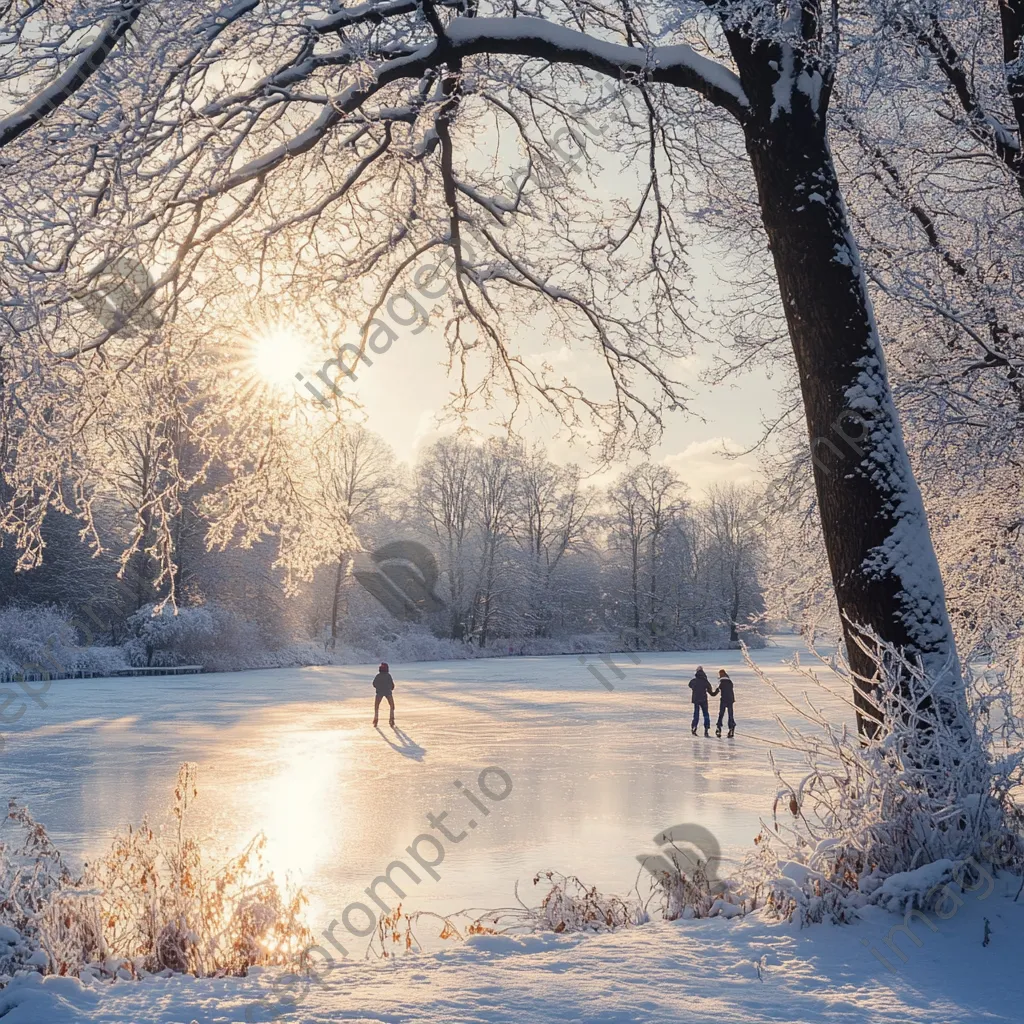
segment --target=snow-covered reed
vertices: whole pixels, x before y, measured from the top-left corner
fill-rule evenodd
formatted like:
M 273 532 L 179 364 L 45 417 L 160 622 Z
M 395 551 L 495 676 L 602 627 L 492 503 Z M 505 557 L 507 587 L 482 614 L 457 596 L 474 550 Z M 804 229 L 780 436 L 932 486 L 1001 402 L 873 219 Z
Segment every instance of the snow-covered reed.
M 685 856 L 662 859 L 657 868 L 647 867 L 640 875 L 648 879 L 648 890 L 641 894 L 639 881 L 632 892 L 624 896 L 603 893 L 574 875 L 568 876 L 549 870 L 536 873 L 532 883 L 544 892 L 538 904 L 527 904 L 517 894 L 518 906 L 475 914 L 465 912 L 445 919 L 444 938 L 456 935 L 455 921 L 464 918 L 469 921 L 465 934 L 497 933 L 502 934 L 605 932 L 640 926 L 654 920 L 699 919 L 716 916 L 731 917 L 743 914 L 755 905 L 740 894 L 735 883 L 716 881 L 708 870 L 708 863 Z

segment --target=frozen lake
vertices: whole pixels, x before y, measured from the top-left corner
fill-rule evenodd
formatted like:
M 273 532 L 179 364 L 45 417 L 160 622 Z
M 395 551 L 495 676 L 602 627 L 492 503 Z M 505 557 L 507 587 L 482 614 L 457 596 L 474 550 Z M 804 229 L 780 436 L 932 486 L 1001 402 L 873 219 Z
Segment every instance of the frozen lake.
M 431 831 L 426 815 L 449 811 L 445 826 L 466 838 L 448 846 L 443 863 L 410 892 L 404 906 L 442 911 L 512 905 L 514 883 L 531 899 L 533 874 L 546 868 L 576 875 L 606 891 L 625 893 L 637 880 L 637 854 L 655 853 L 654 835 L 675 824 L 694 821 L 713 831 L 727 854 L 749 848 L 762 816 L 769 816 L 776 785 L 767 767 L 767 744 L 778 738 L 778 699 L 732 651 L 641 655 L 641 664 L 613 656 L 626 678 L 618 680 L 595 655 L 587 658 L 616 688 L 608 692 L 575 656 L 395 664 L 398 735 L 385 727 L 372 729 L 373 668 L 350 666 L 191 676 L 53 682 L 43 709 L 33 705 L 7 735 L 3 763 L 5 793 L 24 802 L 48 828 L 61 849 L 81 860 L 104 849 L 113 831 L 148 814 L 153 824 L 165 821 L 178 765 L 187 760 L 198 762 L 200 794 L 194 821 L 219 853 L 237 849 L 261 829 L 268 838 L 267 860 L 277 875 L 302 884 L 310 897 L 310 922 L 318 932 L 341 913 L 396 857 L 412 863 L 405 851 L 418 834 Z M 728 668 L 736 684 L 738 732 L 734 740 L 690 736 L 689 679 L 700 662 L 713 680 L 719 667 Z M 781 637 L 755 659 L 794 697 L 806 685 L 780 663 L 798 651 L 799 637 Z M 512 779 L 512 791 L 500 802 L 481 798 L 477 778 L 485 767 L 497 766 Z M 458 779 L 491 810 L 483 817 L 455 787 Z M 491 772 L 484 784 L 500 794 L 501 776 Z M 835 719 L 850 720 L 850 712 L 836 702 Z

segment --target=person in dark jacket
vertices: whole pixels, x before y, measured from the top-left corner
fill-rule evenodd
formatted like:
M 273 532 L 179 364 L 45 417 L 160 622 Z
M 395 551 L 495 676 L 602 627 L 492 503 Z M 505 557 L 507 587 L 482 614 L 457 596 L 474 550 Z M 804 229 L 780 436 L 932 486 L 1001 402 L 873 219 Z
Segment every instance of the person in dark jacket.
M 376 692 L 373 724 L 375 728 L 378 724 L 378 710 L 382 699 L 386 699 L 390 708 L 389 726 L 395 728 L 395 705 L 392 695 L 395 685 L 386 662 L 382 662 L 379 667 L 379 671 L 372 682 Z
M 710 737 L 710 719 L 708 707 L 708 695 L 715 692 L 712 687 L 702 667 L 698 665 L 694 678 L 688 683 L 692 693 L 691 700 L 694 707 L 691 731 L 693 735 L 697 735 L 697 731 L 700 712 L 703 711 L 704 725 L 704 735 Z
M 735 729 L 735 722 L 733 710 L 734 704 L 734 684 L 725 669 L 719 669 L 718 689 L 712 691 L 712 695 L 720 695 L 720 706 L 716 729 L 716 736 L 721 737 L 723 720 L 728 711 L 728 738 L 733 738 Z

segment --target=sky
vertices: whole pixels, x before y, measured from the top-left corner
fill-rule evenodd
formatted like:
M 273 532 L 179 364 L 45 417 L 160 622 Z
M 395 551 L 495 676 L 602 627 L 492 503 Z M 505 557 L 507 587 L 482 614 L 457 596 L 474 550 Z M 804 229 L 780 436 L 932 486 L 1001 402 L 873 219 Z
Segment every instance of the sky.
M 700 373 L 710 367 L 716 352 L 713 346 L 665 367 L 670 376 L 687 384 L 693 398 L 687 410 L 667 413 L 662 441 L 651 451 L 650 458 L 675 470 L 696 496 L 711 484 L 727 481 L 750 483 L 758 478 L 761 454 L 740 455 L 761 440 L 765 422 L 775 421 L 781 408 L 777 392 L 781 379 L 770 380 L 762 368 L 712 388 L 701 382 Z M 357 368 L 357 381 L 342 381 L 340 386 L 357 397 L 363 408 L 365 426 L 382 436 L 403 463 L 413 463 L 418 452 L 442 434 L 457 430 L 457 423 L 438 423 L 458 381 L 449 378 L 445 364 L 447 352 L 442 333 L 447 302 L 416 296 L 425 308 L 434 307 L 424 324 L 399 325 L 385 316 L 396 335 L 388 351 L 371 357 L 374 365 Z M 570 349 L 546 339 L 543 324 L 521 330 L 513 339 L 518 351 L 529 364 L 545 361 L 589 395 L 607 395 L 608 373 L 596 351 L 588 345 Z M 625 466 L 600 466 L 591 456 L 585 434 L 571 439 L 558 422 L 535 406 L 526 420 L 517 420 L 517 429 L 525 441 L 544 441 L 554 462 L 579 464 L 594 486 L 607 486 Z M 601 148 L 601 125 L 587 121 L 587 147 L 595 163 L 588 164 L 585 195 L 597 208 L 637 186 L 637 165 Z M 695 295 L 714 299 L 724 294 L 715 272 L 715 255 L 696 230 L 687 249 Z M 467 420 L 478 436 L 503 435 L 501 404 L 493 409 L 479 409 Z M 300 360 L 307 382 L 323 363 L 323 355 Z M 518 159 L 500 141 L 496 146 L 512 175 Z M 294 383 L 294 354 L 288 363 L 287 380 L 306 398 L 302 384 Z M 558 147 L 559 156 L 572 160 L 572 149 Z M 644 457 L 638 452 L 629 461 L 638 462 Z M 573 174 L 584 170 L 573 163 Z M 740 457 L 725 457 L 724 450 Z
M 677 472 L 695 494 L 711 484 L 729 480 L 741 483 L 751 482 L 758 476 L 759 454 L 730 458 L 720 455 L 723 449 L 737 454 L 757 443 L 765 420 L 778 406 L 773 383 L 760 375 L 751 375 L 736 384 L 707 389 L 698 385 L 690 412 L 668 412 L 662 441 L 651 453 L 652 461 L 662 463 Z M 414 462 L 417 452 L 442 434 L 455 430 L 455 424 L 439 425 L 438 420 L 453 385 L 443 364 L 445 350 L 442 341 L 424 331 L 421 335 L 400 337 L 388 352 L 363 371 L 356 392 L 364 406 L 367 427 L 383 437 L 403 462 Z M 526 441 L 544 441 L 554 462 L 576 462 L 594 474 L 590 482 L 603 486 L 621 471 L 621 465 L 602 472 L 589 455 L 586 444 L 556 433 L 552 418 L 538 414 L 520 429 Z M 600 370 L 595 352 L 569 353 L 564 366 L 570 378 L 579 379 Z M 493 415 L 483 410 L 469 419 L 482 436 L 503 434 Z
M 711 484 L 729 481 L 748 483 L 758 479 L 761 453 L 743 454 L 760 440 L 765 422 L 776 418 L 779 409 L 778 384 L 760 368 L 713 388 L 702 383 L 699 374 L 711 364 L 716 349 L 712 347 L 667 366 L 669 373 L 686 384 L 693 396 L 688 409 L 666 413 L 664 437 L 651 451 L 650 458 L 673 469 L 696 496 Z M 399 460 L 412 465 L 419 451 L 442 435 L 459 429 L 457 423 L 444 421 L 444 408 L 457 383 L 445 366 L 447 350 L 442 337 L 442 314 L 440 304 L 425 324 L 405 327 L 387 319 L 396 336 L 387 350 L 378 356 L 368 352 L 373 365 L 358 365 L 355 381 L 341 380 L 338 386 L 358 399 L 362 407 L 361 422 L 391 445 Z M 621 473 L 625 465 L 599 466 L 584 434 L 573 438 L 550 416 L 535 404 L 517 422 L 517 431 L 526 442 L 543 441 L 555 462 L 580 464 L 593 486 L 605 486 Z M 529 361 L 543 359 L 590 394 L 606 390 L 607 371 L 590 345 L 573 349 L 549 346 L 539 329 L 517 336 L 518 351 Z M 491 409 L 479 408 L 467 418 L 468 425 L 479 437 L 504 436 L 501 402 Z M 322 356 L 300 359 L 305 380 L 313 380 L 323 360 Z M 297 358 L 291 350 L 287 361 L 289 381 Z M 696 266 L 697 277 L 708 276 L 711 268 Z M 644 458 L 639 451 L 629 458 L 631 464 Z M 294 383 L 299 394 L 308 397 L 300 383 Z M 320 406 L 310 399 L 314 415 Z M 696 251 L 697 261 L 708 255 Z

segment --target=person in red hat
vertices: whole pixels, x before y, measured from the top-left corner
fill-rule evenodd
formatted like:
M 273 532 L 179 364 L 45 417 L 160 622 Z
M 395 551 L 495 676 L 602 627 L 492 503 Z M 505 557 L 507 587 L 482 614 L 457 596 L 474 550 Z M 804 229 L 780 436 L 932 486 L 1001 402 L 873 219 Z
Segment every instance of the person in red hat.
M 386 698 L 390 708 L 389 726 L 395 728 L 395 705 L 392 695 L 395 685 L 386 662 L 382 662 L 373 683 L 376 693 L 374 712 L 373 726 L 377 728 L 380 701 Z

